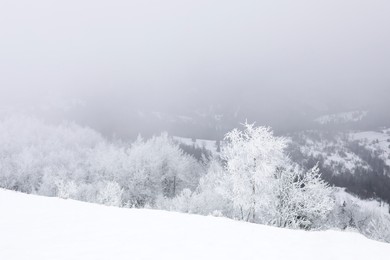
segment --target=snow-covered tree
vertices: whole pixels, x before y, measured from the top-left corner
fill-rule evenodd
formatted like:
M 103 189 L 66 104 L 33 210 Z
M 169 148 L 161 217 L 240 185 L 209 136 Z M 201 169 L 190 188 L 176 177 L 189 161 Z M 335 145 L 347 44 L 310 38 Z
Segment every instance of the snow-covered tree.
M 225 163 L 225 174 L 224 195 L 232 201 L 235 209 L 240 219 L 255 222 L 258 217 L 257 213 L 265 209 L 270 202 L 270 191 L 274 185 L 274 180 L 273 176 L 276 171 L 278 166 L 282 164 L 284 156 L 284 149 L 286 146 L 286 139 L 279 137 L 275 137 L 270 129 L 265 127 L 256 127 L 252 124 L 245 123 L 243 131 L 235 129 L 225 135 L 225 140 L 226 144 L 222 150 L 221 156 Z
M 385 242 L 390 243 L 390 215 L 382 212 L 372 212 L 371 218 L 368 225 L 362 230 L 361 229 L 362 233 L 371 238 L 377 240 Z
M 103 184 L 99 191 L 97 195 L 97 202 L 108 206 L 118 206 L 116 207 L 122 206 L 122 198 L 123 190 L 119 185 L 119 184 L 115 182 L 110 181 L 108 182 Z
M 52 196 L 56 196 L 57 190 L 56 181 L 61 180 L 80 182 L 88 172 L 88 162 L 90 154 L 94 151 L 98 145 L 105 142 L 102 136 L 94 130 L 85 127 L 81 127 L 71 123 L 64 123 L 57 125 L 52 125 L 35 118 L 24 116 L 15 116 L 4 119 L 0 121 L 0 187 L 7 188 L 29 193 L 35 193 Z
M 231 201 L 224 197 L 221 191 L 221 182 L 223 181 L 224 173 L 223 168 L 218 159 L 212 158 L 208 165 L 207 174 L 201 178 L 198 186 L 195 191 L 191 191 L 188 189 L 184 189 L 176 198 L 159 198 L 157 202 L 157 207 L 163 209 L 195 214 L 208 215 L 232 217 L 232 205 Z
M 220 161 L 216 158 L 212 158 L 208 165 L 207 174 L 200 179 L 200 182 L 198 187 L 194 193 L 192 203 L 193 201 L 192 211 L 200 214 L 207 215 L 211 214 L 214 215 L 223 215 L 227 217 L 232 217 L 233 215 L 232 205 L 231 201 L 224 197 L 224 191 L 223 187 L 225 174 L 224 169 Z
M 146 204 L 154 204 L 156 197 L 161 196 L 172 198 L 179 194 L 185 187 L 193 190 L 197 187 L 199 179 L 202 174 L 203 170 L 200 164 L 191 156 L 184 153 L 179 147 L 166 133 L 153 137 L 149 140 L 145 141 L 140 138 L 132 145 L 128 152 L 129 168 L 129 174 L 123 176 L 121 182 L 124 186 L 131 194 L 128 199 L 136 206 L 143 206 Z
M 74 181 L 58 180 L 56 181 L 57 191 L 57 196 L 64 199 L 72 198 L 73 199 L 77 199 L 77 186 Z
M 272 189 L 273 193 L 271 197 L 273 198 L 268 211 L 271 224 L 281 227 L 300 228 L 308 229 L 312 228 L 314 224 L 323 222 L 335 205 L 331 195 L 333 191 L 321 178 L 318 165 L 307 171 L 300 170 L 298 166 L 290 164 L 286 167 L 280 167 L 276 172 L 275 176 L 276 180 L 275 185 Z M 285 162 L 290 162 L 287 158 Z
M 284 152 L 287 143 L 286 139 L 274 136 L 270 128 L 259 127 L 246 123 L 243 131 L 235 129 L 226 135 L 226 144 L 222 151 L 222 157 L 225 162 L 224 175 L 222 185 L 222 194 L 232 201 L 236 215 L 240 219 L 248 221 L 266 223 L 282 227 L 301 228 L 307 229 L 312 227 L 316 221 L 322 221 L 333 208 L 333 201 L 331 197 L 332 189 L 322 180 L 317 166 L 305 172 L 291 162 Z

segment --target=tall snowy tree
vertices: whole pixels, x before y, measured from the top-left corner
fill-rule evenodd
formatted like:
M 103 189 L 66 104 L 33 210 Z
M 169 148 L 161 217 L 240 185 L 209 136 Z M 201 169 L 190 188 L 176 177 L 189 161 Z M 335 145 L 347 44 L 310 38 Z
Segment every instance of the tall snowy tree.
M 231 199 L 240 219 L 255 222 L 258 216 L 255 214 L 265 208 L 269 203 L 267 196 L 272 188 L 274 180 L 273 176 L 278 166 L 282 163 L 284 156 L 284 149 L 286 146 L 286 139 L 279 137 L 275 137 L 270 129 L 265 127 L 256 127 L 252 124 L 245 123 L 243 131 L 235 129 L 225 135 L 226 146 L 222 149 L 221 157 L 225 162 L 226 180 L 224 194 Z
M 252 124 L 245 123 L 242 131 L 235 129 L 227 134 L 225 138 L 227 144 L 222 151 L 221 155 L 225 163 L 225 173 L 223 185 L 223 195 L 232 201 L 237 216 L 241 219 L 246 221 L 266 223 L 282 227 L 301 228 L 310 229 L 314 222 L 322 219 L 328 214 L 334 205 L 330 195 L 332 191 L 325 182 L 321 179 L 318 166 L 306 172 L 294 165 L 284 152 L 287 142 L 285 138 L 275 137 L 270 129 L 265 127 L 256 127 Z

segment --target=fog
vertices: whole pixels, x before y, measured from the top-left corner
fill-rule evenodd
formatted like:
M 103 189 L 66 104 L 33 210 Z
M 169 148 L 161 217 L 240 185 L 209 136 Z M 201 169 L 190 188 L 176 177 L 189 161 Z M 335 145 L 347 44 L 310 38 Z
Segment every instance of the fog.
M 267 1 L 145 0 L 128 1 L 76 0 L 61 1 L 39 0 L 1 0 L 0 6 L 0 107 L 3 112 L 18 110 L 44 114 L 56 118 L 65 118 L 94 127 L 105 133 L 122 135 L 167 130 L 178 134 L 204 136 L 210 127 L 193 127 L 195 115 L 223 115 L 227 120 L 215 123 L 230 125 L 246 118 L 281 129 L 294 129 L 308 120 L 323 114 L 357 110 L 381 111 L 383 115 L 389 111 L 390 81 L 390 2 L 386 0 Z M 171 124 L 177 117 L 191 121 L 191 124 Z

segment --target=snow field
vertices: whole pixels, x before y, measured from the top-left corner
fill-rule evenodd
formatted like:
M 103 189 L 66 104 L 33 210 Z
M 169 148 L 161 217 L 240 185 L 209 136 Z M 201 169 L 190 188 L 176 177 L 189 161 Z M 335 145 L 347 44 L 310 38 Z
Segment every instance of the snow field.
M 73 259 L 91 260 L 110 259 L 260 259 L 388 259 L 390 252 L 390 245 L 370 240 L 357 233 L 340 232 L 336 231 L 310 232 L 283 229 L 235 221 L 223 218 L 207 217 L 154 210 L 117 208 L 85 203 L 77 201 L 28 195 L 0 189 L 0 259 L 14 260 Z

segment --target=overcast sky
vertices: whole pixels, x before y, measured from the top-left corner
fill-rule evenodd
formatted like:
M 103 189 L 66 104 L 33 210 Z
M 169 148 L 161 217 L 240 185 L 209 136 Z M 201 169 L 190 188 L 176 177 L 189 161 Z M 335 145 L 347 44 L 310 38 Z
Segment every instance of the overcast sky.
M 386 0 L 252 0 L 163 0 L 70 0 L 64 1 L 42 0 L 0 0 L 0 106 L 43 103 L 53 97 L 60 99 L 77 99 L 94 104 L 98 107 L 113 107 L 112 111 L 145 109 L 178 111 L 201 105 L 220 104 L 225 106 L 245 104 L 253 110 L 288 111 L 295 106 L 310 105 L 322 110 L 334 105 L 349 109 L 372 106 L 376 103 L 385 104 L 390 95 L 390 1 Z

